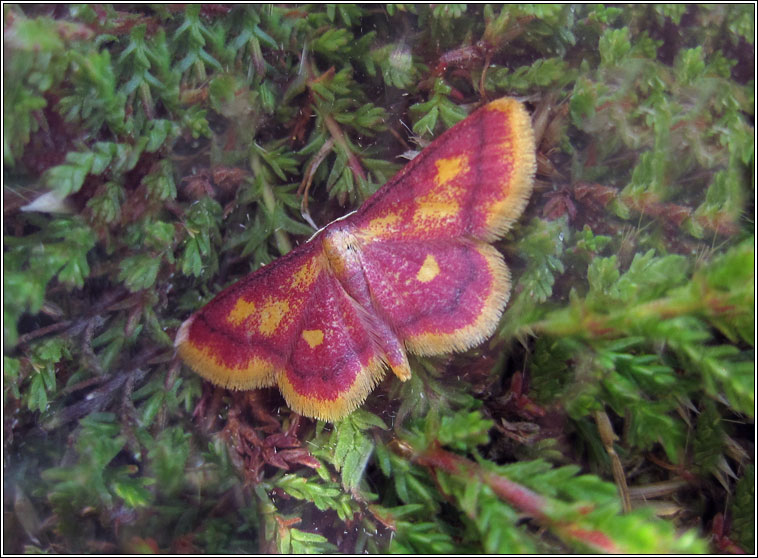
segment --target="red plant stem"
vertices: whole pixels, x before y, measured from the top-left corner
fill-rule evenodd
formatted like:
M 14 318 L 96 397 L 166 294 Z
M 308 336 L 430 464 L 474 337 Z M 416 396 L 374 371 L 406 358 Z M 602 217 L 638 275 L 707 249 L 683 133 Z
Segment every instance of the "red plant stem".
M 480 481 L 486 484 L 503 500 L 521 512 L 530 516 L 552 528 L 559 536 L 579 542 L 599 552 L 616 553 L 620 551 L 606 534 L 597 530 L 588 530 L 571 523 L 555 521 L 550 517 L 551 504 L 550 500 L 521 485 L 495 473 L 483 469 L 480 465 L 466 458 L 442 449 L 439 445 L 435 444 L 423 451 L 414 455 L 413 460 L 417 463 L 433 469 L 439 469 L 450 474 Z
M 331 115 L 324 115 L 324 122 L 332 137 L 336 143 L 342 147 L 348 159 L 348 165 L 355 175 L 365 181 L 366 179 L 366 175 L 360 163 L 348 146 L 341 129 L 339 125 Z
M 64 320 L 32 331 L 23 335 L 19 336 L 16 345 L 22 345 L 29 342 L 35 338 L 59 331 L 67 328 L 74 322 L 71 320 Z
M 484 472 L 481 477 L 484 482 L 501 498 L 523 512 L 540 520 L 546 520 L 544 509 L 550 504 L 547 500 L 530 490 L 499 475 L 489 472 Z
M 597 530 L 588 530 L 577 527 L 567 526 L 556 526 L 556 529 L 560 536 L 570 538 L 583 544 L 599 552 L 610 553 L 622 553 L 605 533 Z
M 548 504 L 547 500 L 529 489 L 498 475 L 482 470 L 478 464 L 463 457 L 445 450 L 437 446 L 433 446 L 417 456 L 415 461 L 420 464 L 431 468 L 440 469 L 448 473 L 469 478 L 477 478 L 491 487 L 494 492 L 504 500 L 523 512 L 542 521 L 547 518 L 544 511 Z

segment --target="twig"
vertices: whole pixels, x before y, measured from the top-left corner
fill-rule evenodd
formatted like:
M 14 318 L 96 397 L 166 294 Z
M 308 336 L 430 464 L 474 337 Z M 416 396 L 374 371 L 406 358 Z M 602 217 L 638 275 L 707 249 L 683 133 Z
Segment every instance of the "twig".
M 629 491 L 624 470 L 618 455 L 615 451 L 614 447 L 614 443 L 618 438 L 615 433 L 609 419 L 608 415 L 603 411 L 595 411 L 594 416 L 601 440 L 606 451 L 610 459 L 612 472 L 621 498 L 623 512 L 628 513 L 632 510 Z
M 495 473 L 485 470 L 478 464 L 468 459 L 443 449 L 437 444 L 425 450 L 412 453 L 412 460 L 431 469 L 438 469 L 468 479 L 477 479 L 486 484 L 503 500 L 518 510 L 532 517 L 551 528 L 558 535 L 591 548 L 599 552 L 616 553 L 620 551 L 611 539 L 602 531 L 585 529 L 571 522 L 556 521 L 551 515 L 552 501 L 523 486 Z
M 298 194 L 302 194 L 301 207 L 301 214 L 306 221 L 317 231 L 319 227 L 314 222 L 311 217 L 308 208 L 308 197 L 311 184 L 315 173 L 327 155 L 331 152 L 335 142 L 334 138 L 329 138 L 320 149 L 311 161 L 308 166 L 302 181 L 298 189 Z
M 17 346 L 23 345 L 39 337 L 52 333 L 67 329 L 74 324 L 74 320 L 64 320 L 64 321 L 55 323 L 32 331 L 18 337 Z

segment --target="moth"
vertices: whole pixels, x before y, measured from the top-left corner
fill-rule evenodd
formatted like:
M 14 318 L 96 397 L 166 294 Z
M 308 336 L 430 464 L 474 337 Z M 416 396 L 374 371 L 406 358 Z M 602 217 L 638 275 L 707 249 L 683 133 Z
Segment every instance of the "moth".
M 407 354 L 432 355 L 466 350 L 491 337 L 509 298 L 511 277 L 501 254 L 490 244 L 504 235 L 523 211 L 530 195 L 535 167 L 535 147 L 530 118 L 522 104 L 511 98 L 502 98 L 485 105 L 441 135 L 372 196 L 357 211 L 330 223 L 298 248 L 231 285 L 181 325 L 175 342 L 179 355 L 196 373 L 220 386 L 244 390 L 277 385 L 291 409 L 304 415 L 328 421 L 338 421 L 362 404 L 388 368 L 403 382 L 412 376 Z

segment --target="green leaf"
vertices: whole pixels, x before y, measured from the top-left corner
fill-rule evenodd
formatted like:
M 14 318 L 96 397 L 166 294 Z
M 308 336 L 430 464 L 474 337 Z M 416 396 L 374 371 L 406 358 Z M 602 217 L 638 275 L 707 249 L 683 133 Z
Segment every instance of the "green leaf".
M 328 55 L 335 53 L 345 46 L 353 40 L 353 35 L 347 30 L 339 28 L 330 28 L 321 34 L 312 42 L 311 46 L 315 52 L 317 52 Z
M 115 494 L 122 499 L 128 507 L 133 508 L 145 507 L 151 504 L 153 497 L 152 493 L 144 487 L 153 483 L 153 479 L 145 478 L 138 479 L 122 478 L 113 481 L 112 488 Z
M 423 116 L 416 121 L 413 126 L 414 133 L 419 134 L 425 134 L 429 135 L 432 134 L 436 126 L 439 111 L 438 107 L 434 106 Z
M 105 171 L 115 155 L 117 154 L 118 148 L 117 144 L 110 142 L 98 142 L 93 146 L 92 157 L 91 173 L 97 175 L 101 174 Z
M 45 174 L 45 183 L 62 197 L 68 196 L 68 195 L 79 191 L 89 171 L 89 167 L 69 164 L 63 164 L 52 168 Z
M 319 554 L 332 553 L 336 552 L 337 547 L 330 543 L 323 535 L 301 531 L 294 528 L 289 530 L 291 538 L 291 552 L 295 554 Z M 282 553 L 288 553 L 286 550 Z
M 87 203 L 87 207 L 91 209 L 94 220 L 107 224 L 116 224 L 119 220 L 121 216 L 121 207 L 126 198 L 126 194 L 121 185 L 113 181 L 108 181 L 101 186 L 97 195 L 92 197 Z
M 145 151 L 152 153 L 158 150 L 166 145 L 169 139 L 177 134 L 177 127 L 172 121 L 163 119 L 156 119 L 151 122 L 150 128 L 148 134 L 148 141 L 145 147 Z
M 555 276 L 564 272 L 565 268 L 560 258 L 563 253 L 564 244 L 568 237 L 567 222 L 563 219 L 548 221 L 534 219 L 526 230 L 521 241 L 521 248 L 528 260 L 528 267 L 519 281 L 529 296 L 538 302 L 543 302 L 550 297 L 555 280 Z
M 190 447 L 191 433 L 185 431 L 179 426 L 167 428 L 161 432 L 148 452 L 148 457 L 156 477 L 156 482 L 162 493 L 169 495 L 176 494 L 182 487 L 185 481 L 184 472 L 187 461 L 190 455 Z
M 439 431 L 437 435 L 440 442 L 444 445 L 460 451 L 473 451 L 477 446 L 489 443 L 489 431 L 493 426 L 493 421 L 483 418 L 479 411 L 473 411 L 467 414 L 461 413 L 450 416 L 444 416 L 441 421 Z
M 126 257 L 119 263 L 119 270 L 118 279 L 124 282 L 126 286 L 130 291 L 135 292 L 148 288 L 154 284 L 161 264 L 161 260 L 153 255 L 146 253 Z
M 626 56 L 631 50 L 629 31 L 629 27 L 624 27 L 620 29 L 609 29 L 604 32 L 598 43 L 598 49 L 602 62 L 603 66 L 612 66 L 620 64 Z
M 741 545 L 743 549 L 748 549 L 754 547 L 755 535 L 755 531 L 754 527 L 755 519 L 755 466 L 751 464 L 746 466 L 735 488 L 735 494 L 731 504 L 732 532 L 736 541 Z
M 171 163 L 168 159 L 163 159 L 153 167 L 152 172 L 143 177 L 142 182 L 146 187 L 149 194 L 152 198 L 162 201 L 176 198 L 177 192 L 173 175 L 173 167 Z

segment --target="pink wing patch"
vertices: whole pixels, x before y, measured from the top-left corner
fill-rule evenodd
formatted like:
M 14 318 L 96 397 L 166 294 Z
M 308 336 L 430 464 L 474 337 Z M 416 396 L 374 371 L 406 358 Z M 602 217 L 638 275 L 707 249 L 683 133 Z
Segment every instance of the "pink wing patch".
M 362 237 L 384 239 L 445 239 L 465 236 L 490 241 L 503 235 L 524 209 L 531 191 L 535 157 L 530 118 L 524 108 L 513 99 L 499 99 L 480 109 L 438 138 L 362 206 L 353 221 Z
M 401 340 L 414 352 L 420 354 L 434 354 L 454 350 L 464 350 L 481 342 L 493 332 L 507 300 L 510 287 L 508 271 L 499 253 L 488 244 L 474 241 L 383 241 L 364 245 L 362 260 L 368 284 L 377 310 L 398 334 Z
M 302 318 L 299 334 L 295 340 L 292 355 L 279 382 L 283 395 L 291 407 L 306 415 L 325 419 L 335 416 L 343 416 L 362 403 L 371 390 L 384 374 L 383 358 L 373 338 L 366 314 L 347 294 L 332 274 L 322 274 L 312 288 L 313 297 Z

